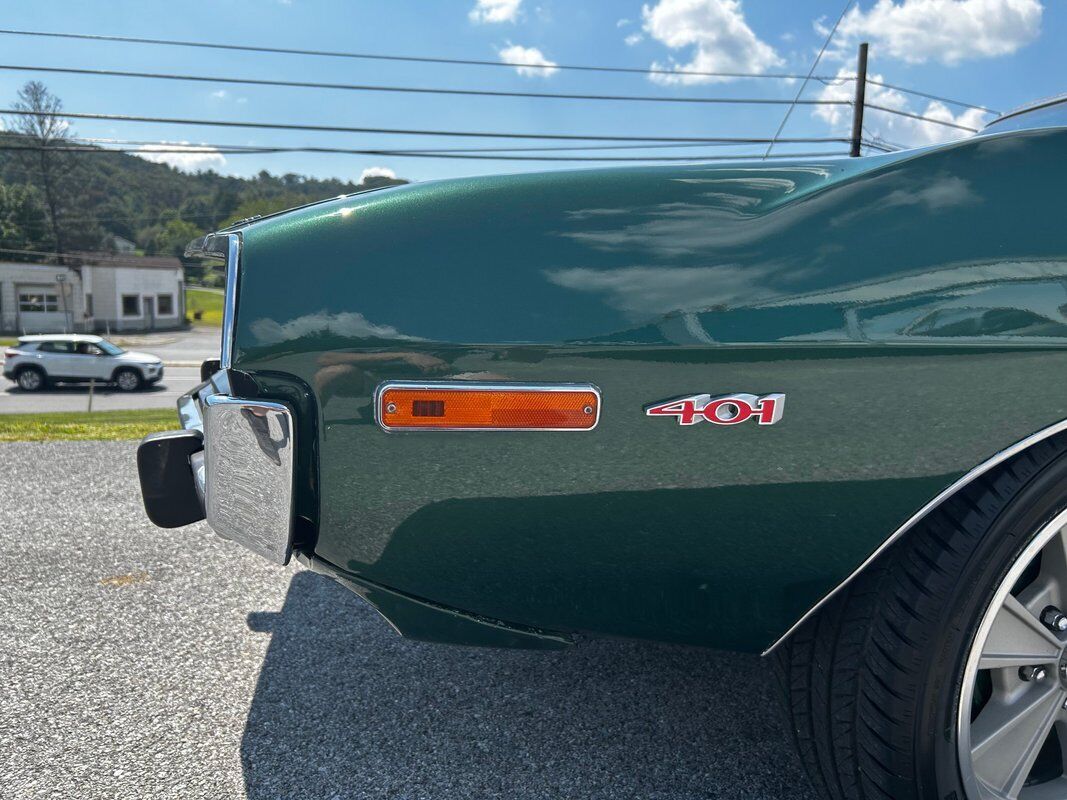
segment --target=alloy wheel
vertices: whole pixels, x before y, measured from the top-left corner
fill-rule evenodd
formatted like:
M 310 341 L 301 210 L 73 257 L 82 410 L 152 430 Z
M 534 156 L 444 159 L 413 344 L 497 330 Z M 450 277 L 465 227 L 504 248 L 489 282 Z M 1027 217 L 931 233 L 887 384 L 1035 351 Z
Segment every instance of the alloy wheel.
M 966 662 L 957 724 L 960 770 L 969 800 L 1067 800 L 1067 587 L 1067 512 L 1063 512 L 1042 528 L 1007 571 L 983 617 Z
M 26 391 L 35 391 L 42 387 L 43 380 L 41 374 L 35 369 L 26 369 L 18 375 L 18 383 L 19 387 Z
M 134 373 L 128 370 L 124 370 L 117 375 L 116 380 L 118 387 L 124 391 L 132 391 L 138 388 L 140 382 L 138 376 Z

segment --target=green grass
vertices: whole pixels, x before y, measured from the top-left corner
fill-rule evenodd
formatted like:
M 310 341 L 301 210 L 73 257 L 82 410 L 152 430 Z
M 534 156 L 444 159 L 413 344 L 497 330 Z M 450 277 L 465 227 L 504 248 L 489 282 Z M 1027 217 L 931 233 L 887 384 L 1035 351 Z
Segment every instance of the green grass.
M 138 439 L 151 432 L 177 428 L 176 412 L 172 409 L 148 409 L 144 410 L 89 412 L 59 412 L 24 414 L 0 414 L 0 441 L 115 440 Z
M 221 326 L 222 322 L 224 296 L 219 293 L 193 287 L 187 287 L 185 292 L 186 304 L 186 312 L 189 318 L 195 323 L 216 326 Z M 197 311 L 201 312 L 201 318 L 197 321 L 196 316 Z
M 15 345 L 18 339 L 10 338 L 0 337 L 0 347 L 6 347 Z

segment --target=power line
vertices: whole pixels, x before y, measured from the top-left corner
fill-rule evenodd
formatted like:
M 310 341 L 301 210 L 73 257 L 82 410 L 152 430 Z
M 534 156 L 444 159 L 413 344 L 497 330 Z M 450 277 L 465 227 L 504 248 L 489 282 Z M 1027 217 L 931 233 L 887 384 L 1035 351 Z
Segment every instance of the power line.
M 866 108 L 877 110 L 922 121 L 962 130 L 972 133 L 977 133 L 979 129 L 957 123 L 887 107 L 871 103 L 867 103 Z
M 898 145 L 887 141 L 880 136 L 873 133 L 864 125 L 862 128 L 861 135 L 867 138 L 862 139 L 861 144 L 870 148 L 878 149 L 882 152 L 895 152 L 900 150 L 909 149 L 909 147 L 904 145 Z
M 877 86 L 928 99 L 934 100 L 999 116 L 1002 112 L 990 108 L 986 106 L 970 103 L 905 87 L 867 77 L 867 84 Z M 846 82 L 853 82 L 857 80 L 856 75 L 839 75 L 831 78 L 815 76 L 812 78 L 828 86 L 839 86 Z
M 276 54 L 399 62 L 516 68 L 656 75 L 756 79 L 799 80 L 809 77 L 815 80 L 855 80 L 856 76 L 806 76 L 802 74 L 781 73 L 724 72 L 677 69 L 647 68 L 597 65 L 546 64 L 421 56 L 413 56 L 273 47 L 106 35 L 0 29 L 0 34 L 19 36 L 115 42 Z M 899 91 L 940 100 L 953 104 L 997 113 L 983 107 L 952 99 L 933 96 L 901 86 L 877 83 Z
M 861 144 L 866 147 L 876 150 L 881 153 L 890 153 L 897 152 L 899 148 L 890 147 L 878 140 L 871 138 L 873 139 L 862 139 Z
M 102 154 L 113 153 L 143 156 L 157 154 L 210 154 L 239 155 L 293 153 L 323 153 L 382 156 L 394 158 L 421 158 L 500 161 L 587 162 L 655 162 L 748 160 L 766 157 L 758 154 L 689 154 L 682 156 L 567 156 L 478 154 L 434 151 L 375 150 L 305 147 L 267 147 L 251 149 L 217 150 L 210 151 L 185 147 L 146 150 L 138 149 L 105 148 L 81 145 L 65 146 L 34 146 L 0 145 L 0 151 L 38 151 Z M 835 157 L 842 154 L 837 152 L 786 153 L 775 157 L 796 158 Z
M 804 79 L 793 100 L 790 104 L 774 135 L 765 152 L 765 157 L 770 156 L 771 152 L 778 137 L 782 132 L 796 106 L 805 101 L 801 101 L 801 96 L 811 79 L 822 57 L 830 43 L 837 29 L 854 0 L 846 0 L 846 3 L 839 17 L 829 32 L 807 75 Z
M 522 147 L 434 148 L 423 149 L 401 148 L 405 152 L 534 152 L 557 151 L 597 151 L 688 148 L 706 146 L 737 146 L 765 144 L 770 140 L 764 137 L 720 137 L 697 142 L 675 143 L 658 143 L 627 145 L 578 145 Z M 72 137 L 71 141 L 89 144 L 141 145 L 150 147 L 171 145 L 189 148 L 189 152 L 195 152 L 195 148 L 244 148 L 255 151 L 272 145 L 237 145 L 210 143 L 181 143 L 163 140 L 138 140 L 92 137 Z M 843 137 L 793 137 L 778 139 L 779 144 L 849 143 L 850 139 Z
M 866 83 L 878 86 L 922 97 L 972 109 L 999 116 L 1002 112 L 981 105 L 973 104 L 900 86 L 868 78 Z M 854 75 L 850 80 L 855 80 Z
M 331 83 L 231 77 L 77 68 L 0 64 L 0 70 L 68 74 L 102 77 L 114 77 L 191 82 L 219 83 L 278 87 L 374 92 L 452 95 L 507 98 L 560 99 L 571 100 L 683 103 L 691 104 L 772 105 L 789 105 L 791 100 L 776 98 L 683 97 L 638 95 L 624 95 L 488 90 L 480 89 Z M 848 101 L 836 100 L 798 100 L 801 105 L 845 105 Z
M 415 56 L 275 47 L 122 36 L 0 29 L 0 34 L 26 36 L 157 45 L 290 55 L 401 62 L 515 68 L 521 67 L 535 69 L 624 73 L 654 75 L 674 75 L 726 78 L 800 79 L 803 75 L 785 73 L 725 72 L 595 65 L 553 64 L 537 64 L 520 62 L 421 56 Z
M 611 134 L 601 135 L 575 134 L 548 134 L 501 132 L 404 129 L 266 122 L 251 122 L 228 120 L 211 120 L 77 112 L 64 112 L 46 113 L 16 109 L 0 109 L 0 115 L 5 114 L 17 116 L 54 116 L 63 118 L 178 125 L 192 125 L 217 127 L 324 132 L 473 138 L 524 139 L 562 141 L 690 142 L 701 143 L 720 141 L 721 137 L 640 136 Z

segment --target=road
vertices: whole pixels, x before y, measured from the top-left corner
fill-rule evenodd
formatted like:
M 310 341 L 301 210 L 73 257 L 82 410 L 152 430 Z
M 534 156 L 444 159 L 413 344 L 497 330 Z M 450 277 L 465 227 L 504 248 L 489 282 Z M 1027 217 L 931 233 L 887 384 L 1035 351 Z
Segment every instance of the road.
M 156 530 L 145 520 L 137 494 L 132 442 L 108 443 L 0 443 L 5 478 L 0 483 L 0 547 L 10 555 L 0 576 L 0 762 L 4 798 L 250 798 L 254 800 L 352 798 L 612 798 L 812 800 L 780 725 L 770 672 L 757 657 L 634 642 L 589 641 L 567 651 L 547 654 L 423 645 L 401 639 L 357 597 L 322 577 L 295 567 L 279 569 L 216 537 L 203 524 L 180 530 Z
M 187 366 L 179 367 L 170 366 L 164 368 L 164 378 L 158 383 L 141 391 L 126 393 L 112 387 L 95 387 L 93 395 L 93 411 L 153 408 L 174 408 L 178 398 L 200 382 L 198 367 Z M 60 411 L 86 411 L 88 406 L 89 390 L 87 385 L 62 384 L 37 392 L 23 392 L 11 381 L 3 380 L 0 392 L 0 414 L 11 413 L 34 413 Z
M 146 334 L 116 334 L 114 338 L 126 349 L 145 351 L 157 356 L 169 363 L 175 362 L 197 364 L 208 358 L 219 358 L 221 330 L 217 327 L 197 326 L 184 331 L 162 332 Z

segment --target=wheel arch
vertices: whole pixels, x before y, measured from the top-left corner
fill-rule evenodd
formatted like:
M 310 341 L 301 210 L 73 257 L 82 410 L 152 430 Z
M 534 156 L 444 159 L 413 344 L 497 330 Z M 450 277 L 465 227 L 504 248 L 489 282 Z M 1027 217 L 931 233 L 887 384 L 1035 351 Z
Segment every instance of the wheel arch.
M 913 529 L 932 512 L 978 478 L 1031 448 L 1062 432 L 1067 431 L 1067 419 L 1063 419 L 1020 440 L 996 453 L 970 470 L 935 496 L 913 514 L 890 535 L 851 572 L 812 606 L 769 646 L 763 652 L 763 656 L 769 655 L 847 586 L 853 582 L 876 562 L 898 541 Z

